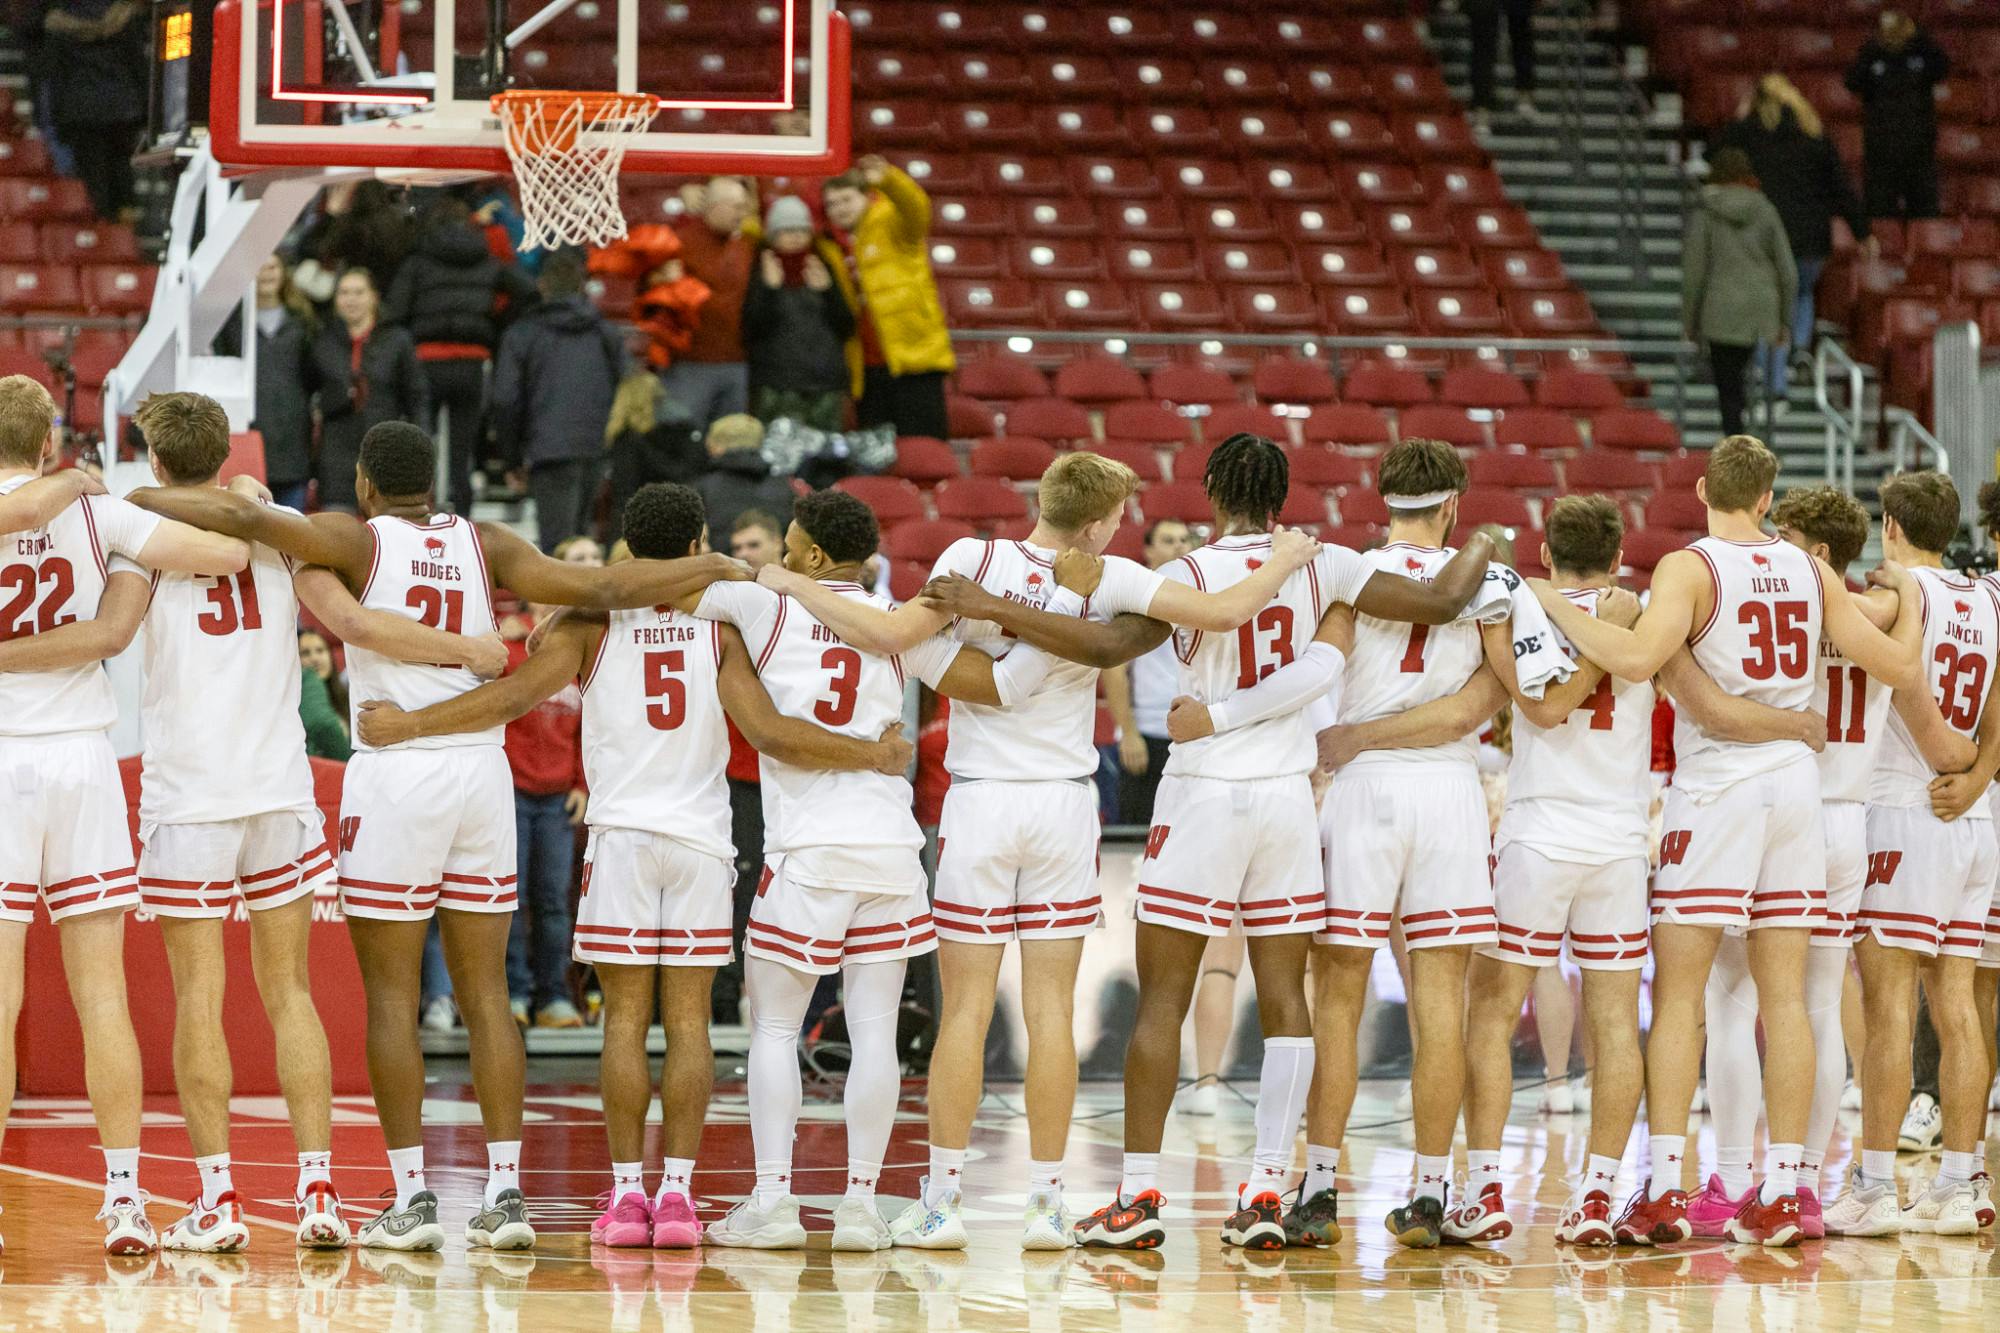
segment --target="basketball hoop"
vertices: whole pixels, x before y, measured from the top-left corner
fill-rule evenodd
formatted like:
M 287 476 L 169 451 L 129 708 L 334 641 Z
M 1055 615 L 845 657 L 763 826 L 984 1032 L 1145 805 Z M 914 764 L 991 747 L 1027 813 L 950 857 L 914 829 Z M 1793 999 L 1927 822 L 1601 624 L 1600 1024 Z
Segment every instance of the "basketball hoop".
M 619 170 L 631 138 L 645 130 L 658 112 L 658 99 L 651 95 L 613 92 L 514 90 L 494 95 L 489 104 L 501 121 L 504 148 L 520 187 L 525 226 L 522 250 L 567 245 L 601 246 L 628 234 L 619 198 Z

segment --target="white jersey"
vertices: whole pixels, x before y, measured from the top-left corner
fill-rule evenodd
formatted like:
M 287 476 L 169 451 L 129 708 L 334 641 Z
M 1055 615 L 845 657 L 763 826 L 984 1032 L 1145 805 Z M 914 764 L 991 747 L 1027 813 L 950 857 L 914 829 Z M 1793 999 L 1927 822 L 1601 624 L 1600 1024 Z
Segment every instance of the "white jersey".
M 1420 705 L 1458 693 L 1485 662 L 1481 625 L 1470 620 L 1438 625 L 1420 625 L 1356 615 L 1353 647 L 1338 715 L 1342 724 L 1362 722 L 1403 713 Z M 1369 568 L 1430 584 L 1455 553 L 1455 548 L 1436 548 L 1398 542 L 1361 554 Z M 1349 766 L 1448 764 L 1475 765 L 1477 758 L 1477 737 L 1469 736 L 1434 747 L 1370 750 L 1358 754 Z
M 938 635 L 895 657 L 877 656 L 850 646 L 810 615 L 798 601 L 749 582 L 718 582 L 706 591 L 696 613 L 704 618 L 726 620 L 741 630 L 760 677 L 779 712 L 815 723 L 838 734 L 871 741 L 903 716 L 906 669 L 931 682 L 940 679 L 959 649 L 953 641 Z M 899 858 L 881 856 L 883 848 L 917 850 L 924 840 L 913 816 L 913 789 L 904 777 L 869 771 L 820 771 L 796 767 L 766 755 L 759 758 L 767 856 L 812 852 L 814 884 L 869 893 L 910 891 L 912 884 L 889 874 Z M 828 582 L 826 589 L 886 610 L 889 600 L 848 582 Z
M 1891 690 L 1843 656 L 1831 640 L 1821 636 L 1812 709 L 1826 718 L 1826 745 L 1818 757 L 1823 801 L 1868 802 L 1871 782 L 1891 713 Z
M 0 642 L 95 618 L 109 576 L 120 557 L 133 563 L 162 520 L 122 499 L 89 495 L 68 506 L 45 526 L 0 536 Z M 117 705 L 101 661 L 59 670 L 0 674 L 0 736 L 36 736 L 107 730 L 117 719 Z M 10 493 L 33 478 L 25 475 L 0 483 L 0 494 Z
M 1312 563 L 1287 576 L 1274 600 L 1232 633 L 1219 634 L 1181 628 L 1175 631 L 1174 642 L 1180 665 L 1180 691 L 1210 705 L 1256 685 L 1261 679 L 1294 660 L 1313 641 L 1322 615 L 1333 603 L 1352 603 L 1374 572 L 1361 556 L 1345 547 L 1323 546 Z M 1302 709 L 1190 742 L 1173 744 L 1164 771 L 1168 775 L 1239 780 L 1261 779 L 1308 772 L 1317 763 L 1314 737 Z M 1267 533 L 1222 537 L 1161 568 L 1162 576 L 1207 592 L 1220 592 L 1242 581 L 1270 558 L 1272 539 Z
M 1711 536 L 1699 539 L 1687 548 L 1705 562 L 1712 581 L 1714 606 L 1709 617 L 1689 641 L 1695 662 L 1725 693 L 1790 711 L 1807 709 L 1814 699 L 1819 644 L 1823 633 L 1823 591 L 1816 559 L 1775 536 L 1758 542 L 1737 542 Z M 1812 752 L 1801 741 L 1731 742 L 1706 736 L 1681 709 L 1675 723 L 1676 785 L 1694 795 L 1717 793 L 1744 779 L 1772 771 Z
M 299 711 L 301 672 L 297 648 L 298 607 L 291 559 L 267 547 L 253 544 L 247 569 L 227 577 L 156 574 L 142 631 L 145 679 L 141 700 L 143 735 L 142 825 L 208 823 L 315 805 L 314 785 Z
M 1011 708 L 956 702 L 951 712 L 946 768 L 958 780 L 1070 780 L 1089 778 L 1099 767 L 1094 738 L 1097 669 L 1056 659 L 1040 687 Z M 1053 565 L 1057 552 L 1020 542 L 961 539 L 940 557 L 932 577 L 955 573 L 971 578 L 993 595 L 1040 609 L 1056 588 Z M 1146 613 L 1163 577 L 1130 560 L 1107 556 L 1098 588 L 1085 603 L 1083 617 L 1106 624 L 1122 612 Z M 960 620 L 951 632 L 958 641 L 976 644 L 997 657 L 1008 638 L 994 622 Z
M 720 626 L 668 607 L 612 611 L 594 658 L 583 675 L 582 756 L 590 794 L 588 821 L 592 828 L 626 828 L 663 834 L 711 856 L 734 857 L 726 771 L 730 743 L 717 683 L 723 647 Z
M 1650 768 L 1654 689 L 1650 682 L 1627 682 L 1605 674 L 1587 700 L 1558 725 L 1544 729 L 1516 711 L 1505 808 L 1495 840 L 1496 847 L 1519 842 L 1553 860 L 1596 865 L 1647 855 L 1652 791 Z M 1564 597 L 1594 616 L 1600 594 L 1598 589 L 1564 590 Z M 1574 659 L 1577 653 L 1558 629 L 1557 642 Z
M 358 601 L 365 608 L 389 611 L 454 634 L 477 636 L 495 632 L 490 579 L 475 526 L 459 516 L 435 514 L 422 521 L 386 515 L 368 521 L 375 546 L 369 577 Z M 356 717 L 363 701 L 382 698 L 409 712 L 459 696 L 481 684 L 479 677 L 464 667 L 405 663 L 359 647 L 349 647 L 349 694 Z M 503 744 L 504 726 L 483 731 L 422 737 L 390 748 L 420 749 Z M 374 749 L 360 740 L 358 721 L 351 726 L 357 750 Z
M 2000 605 L 1988 584 L 1937 568 L 1919 567 L 1911 570 L 1922 598 L 1923 636 L 1920 663 L 1927 684 L 1948 728 L 1974 742 L 2000 652 Z M 1868 793 L 1872 805 L 1930 808 L 1928 785 L 1938 775 L 1922 755 L 1901 717 L 1892 713 Z M 1975 802 L 1965 818 L 1986 818 L 1989 812 L 1986 802 Z

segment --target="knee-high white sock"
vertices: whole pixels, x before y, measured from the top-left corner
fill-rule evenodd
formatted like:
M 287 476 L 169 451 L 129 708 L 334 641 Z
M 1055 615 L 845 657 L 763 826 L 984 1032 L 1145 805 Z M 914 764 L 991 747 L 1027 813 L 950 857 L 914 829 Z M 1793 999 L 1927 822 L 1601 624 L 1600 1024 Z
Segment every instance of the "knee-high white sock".
M 1288 1183 L 1298 1131 L 1310 1088 L 1315 1058 L 1314 1040 L 1311 1036 L 1269 1038 L 1265 1041 L 1255 1113 L 1255 1141 L 1253 1161 L 1244 1192 L 1246 1200 L 1266 1191 L 1282 1193 Z
M 1751 1149 L 1763 1103 L 1762 1074 L 1756 1039 L 1758 1009 L 1755 985 L 1748 963 L 1747 949 L 1742 939 L 1725 937 L 1718 949 L 1706 989 L 1706 1045 L 1708 1101 L 1719 1157 L 1725 1147 L 1736 1150 L 1716 1163 L 1726 1185 L 1736 1182 L 1730 1197 L 1737 1198 L 1750 1186 Z
M 901 1086 L 901 1073 L 896 1041 L 905 969 L 904 959 L 846 966 L 843 970 L 843 1007 L 852 1059 L 845 1084 L 844 1109 L 849 1159 L 854 1163 L 873 1164 L 878 1173 L 892 1132 Z
M 1800 1183 L 1817 1188 L 1817 1169 L 1837 1122 L 1840 1100 L 1846 1085 L 1847 1065 L 1841 1018 L 1841 1005 L 1850 952 L 1846 948 L 1818 947 L 1808 949 L 1805 996 L 1816 1052 L 1816 1065 L 1812 1100 L 1803 1143 L 1812 1173 L 1810 1179 L 1802 1178 Z
M 803 1096 L 796 1049 L 799 1035 L 817 978 L 763 958 L 749 957 L 745 959 L 745 982 L 753 1018 L 747 1065 L 749 1104 L 757 1180 L 755 1194 L 758 1204 L 767 1205 L 792 1192 L 791 1175 L 792 1150 Z

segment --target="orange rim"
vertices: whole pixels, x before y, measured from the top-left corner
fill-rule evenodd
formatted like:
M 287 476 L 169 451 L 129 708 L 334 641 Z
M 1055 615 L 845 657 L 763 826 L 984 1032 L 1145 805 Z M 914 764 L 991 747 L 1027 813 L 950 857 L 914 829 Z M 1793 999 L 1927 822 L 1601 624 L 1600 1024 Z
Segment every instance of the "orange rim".
M 532 155 L 567 152 L 573 146 L 578 129 L 598 129 L 657 105 L 658 99 L 648 94 L 593 91 L 546 90 L 510 90 L 490 97 L 490 109 L 518 133 L 520 150 Z M 570 105 L 578 108 L 581 114 L 572 120 L 565 114 Z

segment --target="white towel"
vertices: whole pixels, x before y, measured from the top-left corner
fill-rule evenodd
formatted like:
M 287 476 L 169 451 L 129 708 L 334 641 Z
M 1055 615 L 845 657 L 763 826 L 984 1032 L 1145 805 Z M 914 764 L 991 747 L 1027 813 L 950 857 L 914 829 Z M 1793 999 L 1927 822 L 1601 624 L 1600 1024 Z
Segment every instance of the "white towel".
M 1559 642 L 1555 628 L 1525 579 L 1507 566 L 1492 561 L 1478 592 L 1458 618 L 1490 625 L 1510 618 L 1517 680 L 1522 693 L 1539 700 L 1549 684 L 1565 682 L 1577 668 Z

